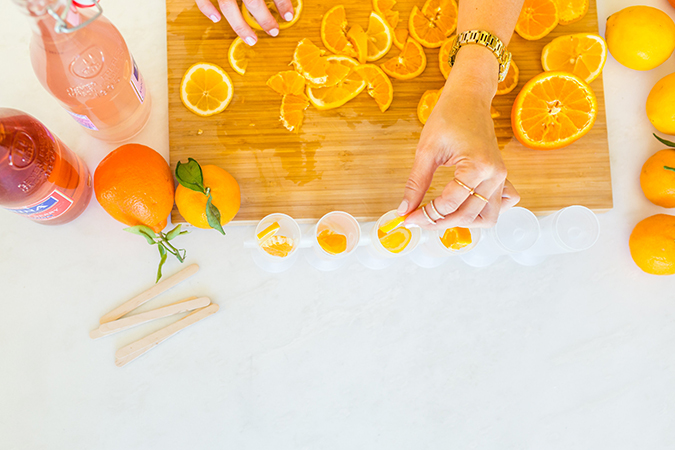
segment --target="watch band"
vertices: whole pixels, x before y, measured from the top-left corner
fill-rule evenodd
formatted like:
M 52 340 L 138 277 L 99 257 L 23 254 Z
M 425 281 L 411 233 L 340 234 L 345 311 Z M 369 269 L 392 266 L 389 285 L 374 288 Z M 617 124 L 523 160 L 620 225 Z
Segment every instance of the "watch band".
M 456 37 L 450 51 L 448 61 L 451 68 L 454 64 L 457 53 L 462 46 L 468 44 L 478 44 L 484 46 L 493 52 L 497 59 L 499 64 L 499 82 L 503 81 L 507 75 L 511 60 L 511 54 L 501 40 L 489 32 L 477 30 L 471 30 L 460 33 Z

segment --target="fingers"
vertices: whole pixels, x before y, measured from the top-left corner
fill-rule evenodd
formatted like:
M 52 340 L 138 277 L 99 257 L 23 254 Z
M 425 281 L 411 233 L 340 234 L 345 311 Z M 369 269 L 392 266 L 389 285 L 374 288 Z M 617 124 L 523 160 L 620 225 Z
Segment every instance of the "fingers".
M 270 12 L 264 0 L 244 0 L 245 6 L 261 27 L 270 35 L 274 37 L 278 36 L 279 32 L 279 26 L 278 24 Z
M 520 200 L 520 195 L 510 181 L 505 180 L 502 196 L 502 200 L 500 210 L 500 214 L 511 208 L 517 204 Z
M 413 211 L 419 206 L 431 184 L 435 170 L 437 169 L 438 165 L 432 158 L 419 153 L 416 156 L 410 175 L 406 183 L 403 200 L 397 211 L 399 215 L 403 216 L 411 211 Z M 418 215 L 422 215 L 422 211 L 417 211 L 411 215 L 409 219 Z M 424 220 L 423 216 L 417 219 Z
M 279 13 L 284 19 L 284 20 L 288 22 L 292 20 L 294 16 L 294 12 L 292 4 L 290 0 L 275 0 L 275 4 Z
M 219 5 L 222 12 L 228 22 L 237 35 L 241 37 L 248 45 L 253 46 L 257 41 L 257 37 L 255 33 L 245 21 L 239 8 L 236 0 L 219 0 Z
M 195 0 L 196 3 L 200 11 L 207 17 L 215 23 L 220 22 L 221 18 L 220 12 L 218 10 L 210 0 Z

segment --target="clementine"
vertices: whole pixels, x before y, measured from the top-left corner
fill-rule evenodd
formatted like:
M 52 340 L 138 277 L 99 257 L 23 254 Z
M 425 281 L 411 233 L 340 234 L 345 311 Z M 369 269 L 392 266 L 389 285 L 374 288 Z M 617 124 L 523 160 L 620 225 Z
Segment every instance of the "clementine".
M 646 273 L 657 275 L 670 275 L 675 274 L 675 216 L 663 214 L 657 214 L 643 220 L 636 225 L 629 238 L 629 244 L 631 255 L 636 264 Z
M 675 208 L 675 149 L 670 148 L 659 151 L 650 157 L 643 165 L 640 176 L 640 183 L 645 196 L 654 204 L 667 208 Z

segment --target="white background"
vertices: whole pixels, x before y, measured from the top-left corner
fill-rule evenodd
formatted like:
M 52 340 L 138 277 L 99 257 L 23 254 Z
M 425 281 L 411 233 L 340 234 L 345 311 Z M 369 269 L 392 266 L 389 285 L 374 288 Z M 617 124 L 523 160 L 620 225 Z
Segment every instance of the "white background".
M 669 212 L 646 201 L 637 182 L 643 161 L 663 146 L 651 137 L 652 130 L 643 108 L 652 84 L 675 69 L 674 59 L 647 73 L 628 70 L 610 57 L 604 73 L 615 208 L 600 217 L 602 233 L 597 245 L 585 253 L 558 256 L 535 268 L 524 268 L 505 258 L 487 269 L 473 269 L 456 260 L 430 271 L 403 260 L 382 273 L 366 270 L 356 261 L 334 273 L 318 273 L 303 260 L 281 276 L 261 272 L 241 245 L 252 233 L 252 227 L 227 227 L 227 237 L 200 230 L 181 238 L 189 259 L 203 268 L 195 277 L 147 305 L 148 309 L 192 295 L 209 295 L 222 309 L 214 316 L 190 328 L 122 369 L 113 365 L 115 350 L 175 320 L 168 319 L 94 342 L 87 336 L 102 314 L 151 285 L 158 254 L 139 237 L 127 233 L 93 201 L 85 213 L 69 226 L 45 227 L 9 213 L 0 212 L 0 449 L 9 449 L 327 449 L 670 449 L 675 445 L 675 278 L 650 276 L 640 271 L 629 258 L 628 237 L 635 223 L 652 214 Z M 19 108 L 37 117 L 84 158 L 92 170 L 112 147 L 87 136 L 39 85 L 29 64 L 29 22 L 6 0 L 0 15 L 0 106 Z M 106 14 L 124 35 L 146 79 L 153 98 L 153 112 L 148 127 L 134 141 L 149 145 L 168 158 L 165 8 L 162 0 L 103 2 Z M 598 0 L 602 35 L 606 17 L 637 0 Z M 672 15 L 675 11 L 665 0 L 644 0 Z M 164 273 L 175 273 L 179 264 L 169 260 Z

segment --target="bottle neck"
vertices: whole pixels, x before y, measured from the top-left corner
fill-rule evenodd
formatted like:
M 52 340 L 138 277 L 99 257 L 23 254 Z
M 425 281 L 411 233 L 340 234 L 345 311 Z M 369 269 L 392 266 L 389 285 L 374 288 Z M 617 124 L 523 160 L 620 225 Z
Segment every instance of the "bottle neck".
M 86 25 L 88 20 L 93 18 L 96 13 L 92 8 L 78 8 L 68 0 L 13 0 L 25 14 L 29 16 L 32 31 L 44 40 L 58 41 L 67 39 L 70 34 L 75 30 Z

